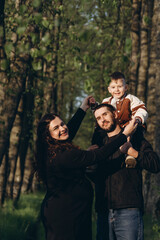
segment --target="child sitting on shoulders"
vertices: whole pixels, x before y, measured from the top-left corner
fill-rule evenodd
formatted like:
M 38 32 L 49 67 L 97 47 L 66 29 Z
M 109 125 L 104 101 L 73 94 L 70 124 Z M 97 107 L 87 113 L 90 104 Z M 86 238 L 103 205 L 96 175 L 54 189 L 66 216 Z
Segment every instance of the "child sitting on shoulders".
M 111 76 L 111 80 L 109 84 L 108 89 L 109 93 L 113 96 L 103 99 L 102 103 L 108 103 L 114 106 L 117 110 L 118 117 L 119 121 L 119 123 L 122 128 L 125 127 L 132 118 L 136 118 L 136 122 L 140 125 L 141 124 L 145 124 L 148 117 L 148 113 L 144 103 L 140 99 L 133 95 L 127 93 L 127 85 L 126 83 L 124 74 L 120 72 L 114 72 Z
M 111 80 L 108 87 L 108 90 L 111 95 L 112 96 L 104 99 L 103 99 L 102 103 L 107 103 L 113 105 L 117 110 L 119 125 L 123 128 L 128 124 L 130 120 L 134 118 L 136 119 L 136 123 L 138 123 L 138 126 L 144 126 L 138 129 L 146 129 L 146 121 L 148 117 L 148 113 L 144 103 L 140 99 L 133 95 L 127 93 L 127 85 L 126 83 L 124 74 L 120 72 L 115 72 L 110 76 Z M 128 156 L 128 160 L 133 157 Z

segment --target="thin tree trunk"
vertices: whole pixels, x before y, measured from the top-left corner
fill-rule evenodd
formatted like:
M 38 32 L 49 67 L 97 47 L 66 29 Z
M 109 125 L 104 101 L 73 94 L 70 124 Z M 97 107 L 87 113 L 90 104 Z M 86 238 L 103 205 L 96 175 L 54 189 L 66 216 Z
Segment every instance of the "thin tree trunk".
M 138 93 L 137 92 L 138 76 L 139 62 L 140 54 L 139 56 L 140 48 L 140 19 L 141 5 L 141 1 L 137 0 L 133 0 L 132 7 L 132 21 L 131 30 L 132 48 L 131 59 L 130 74 L 130 78 L 129 85 L 130 91 L 134 94 Z
M 64 103 L 65 105 L 64 100 L 64 84 L 63 84 L 65 72 L 63 69 L 61 73 L 59 76 L 59 80 L 58 95 L 58 112 L 60 116 L 62 116 L 63 119 L 64 109 Z M 65 65 L 65 55 L 63 55 L 61 61 L 61 63 L 64 67 Z
M 53 51 L 55 52 L 53 61 L 54 61 L 53 67 L 54 66 L 53 72 L 54 76 L 54 81 L 52 81 L 52 87 L 53 93 L 52 91 L 53 107 L 55 112 L 58 112 L 58 54 L 59 46 L 59 42 L 60 36 L 59 38 L 60 33 L 61 21 L 61 14 L 60 9 L 57 14 L 55 16 L 55 21 L 57 22 L 57 26 L 55 26 L 54 31 L 54 42 Z M 63 4 L 63 0 L 59 1 L 58 7 Z
M 101 67 L 100 65 L 101 71 L 101 73 L 99 81 L 100 81 L 100 99 L 104 99 L 106 91 L 105 92 L 106 86 L 105 87 L 106 84 L 104 78 L 105 65 L 102 63 Z
M 16 175 L 17 165 L 18 157 L 20 142 L 19 137 L 20 139 L 21 123 L 21 118 L 20 116 L 22 111 L 22 99 L 19 105 L 18 111 L 20 114 L 17 114 L 14 123 L 11 133 L 10 140 L 9 156 L 10 162 L 10 174 L 8 180 L 8 195 L 13 199 L 16 197 L 17 193 L 17 180 L 19 177 L 19 175 Z
M 0 88 L 0 109 L 1 111 L 1 107 L 3 100 L 4 102 L 4 87 L 7 82 L 7 74 L 6 76 L 7 68 L 7 59 L 6 54 L 4 49 L 5 39 L 5 33 L 4 16 L 4 10 L 5 0 L 1 0 L 0 13 L 0 26 L 1 30 L 0 39 L 0 83 L 1 81 Z M 2 122 L 1 123 L 2 125 Z
M 1 199 L 1 205 L 3 205 L 7 194 L 7 188 L 6 190 L 7 184 L 7 183 L 9 172 L 8 173 L 9 169 L 9 163 L 8 150 L 5 155 L 4 166 L 4 171 L 3 175 L 4 173 L 3 180 L 2 188 Z
M 146 19 L 149 19 L 148 12 L 148 2 L 144 0 L 142 1 L 141 14 L 141 25 L 140 44 L 140 62 L 138 78 L 137 96 L 143 101 L 146 102 L 146 93 L 147 79 L 148 61 L 148 29 L 149 27 L 146 21 Z
M 149 52 L 149 61 L 148 78 L 148 82 L 147 101 L 147 107 L 149 114 L 149 116 L 147 122 L 147 130 L 148 128 L 147 134 L 147 138 L 154 148 L 155 150 L 155 137 L 154 139 L 155 133 L 155 128 L 156 114 L 155 116 L 156 111 L 156 107 L 155 103 L 156 103 L 155 99 L 156 83 L 156 76 L 157 66 L 156 67 L 157 52 L 157 10 L 154 3 L 154 7 L 152 15 L 153 15 L 152 20 L 152 26 L 150 39 Z
M 30 82 L 29 91 L 24 95 L 23 102 L 23 109 L 22 124 L 22 128 L 20 140 L 19 156 L 20 158 L 20 172 L 21 172 L 18 190 L 16 201 L 18 201 L 20 196 L 21 190 L 23 183 L 24 174 L 25 166 L 25 162 L 29 144 L 29 142 L 32 137 L 33 131 L 32 133 L 33 125 L 33 118 L 34 100 L 34 96 L 31 89 L 33 88 L 33 76 L 30 76 L 30 79 L 27 81 Z M 29 177 L 28 175 L 27 179 Z

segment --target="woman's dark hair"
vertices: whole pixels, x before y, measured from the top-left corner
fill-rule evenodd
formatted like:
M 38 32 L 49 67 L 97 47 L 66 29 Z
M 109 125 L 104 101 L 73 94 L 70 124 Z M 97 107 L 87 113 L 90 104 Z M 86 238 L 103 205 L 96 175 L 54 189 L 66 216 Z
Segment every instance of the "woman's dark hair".
M 49 162 L 51 163 L 55 157 L 58 152 L 62 152 L 66 150 L 66 149 L 70 149 L 77 148 L 71 142 L 67 141 L 59 141 L 57 140 L 52 138 L 50 134 L 49 127 L 51 121 L 58 117 L 60 118 L 59 115 L 50 113 L 45 115 L 44 115 L 40 121 L 39 122 L 37 130 L 36 150 L 35 159 L 35 165 L 34 167 L 37 174 L 38 178 L 44 182 L 46 182 L 46 166 Z

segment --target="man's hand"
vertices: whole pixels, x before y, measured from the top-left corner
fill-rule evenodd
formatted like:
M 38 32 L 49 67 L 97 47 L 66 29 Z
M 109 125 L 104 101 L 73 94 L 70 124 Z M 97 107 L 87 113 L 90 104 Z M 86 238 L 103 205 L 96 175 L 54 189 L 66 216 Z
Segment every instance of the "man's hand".
M 132 145 L 130 142 L 128 142 L 124 143 L 120 148 L 120 151 L 125 154 L 127 153 L 129 148 L 133 146 Z

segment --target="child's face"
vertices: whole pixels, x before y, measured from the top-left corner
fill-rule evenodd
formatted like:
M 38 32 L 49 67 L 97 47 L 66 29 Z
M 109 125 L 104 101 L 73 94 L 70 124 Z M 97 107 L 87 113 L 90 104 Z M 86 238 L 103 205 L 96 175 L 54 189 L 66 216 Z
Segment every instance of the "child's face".
M 127 84 L 126 86 L 125 80 L 121 79 L 115 79 L 117 80 L 112 79 L 109 85 L 108 90 L 111 95 L 115 98 L 117 99 L 121 99 L 125 93 L 127 89 Z

